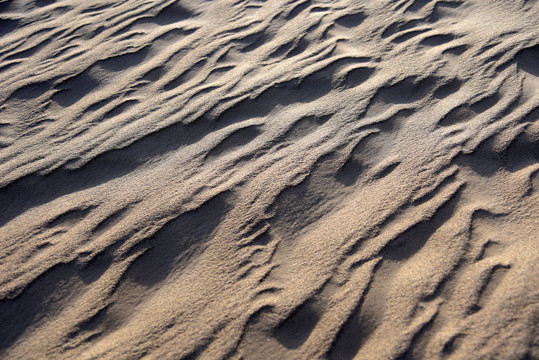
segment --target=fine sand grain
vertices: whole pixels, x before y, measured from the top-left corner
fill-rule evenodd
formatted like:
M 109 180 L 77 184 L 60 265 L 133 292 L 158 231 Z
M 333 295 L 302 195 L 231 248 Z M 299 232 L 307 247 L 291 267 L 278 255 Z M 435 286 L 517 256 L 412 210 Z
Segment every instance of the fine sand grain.
M 539 359 L 539 1 L 533 0 L 99 0 L 0 0 L 0 359 L 360 359 Z

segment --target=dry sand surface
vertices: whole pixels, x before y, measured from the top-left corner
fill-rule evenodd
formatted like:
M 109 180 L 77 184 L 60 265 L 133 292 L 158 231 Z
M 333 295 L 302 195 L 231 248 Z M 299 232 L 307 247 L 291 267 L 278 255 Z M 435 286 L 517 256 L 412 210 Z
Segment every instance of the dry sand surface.
M 539 359 L 539 2 L 535 0 L 121 0 L 0 0 L 0 358 L 20 359 Z

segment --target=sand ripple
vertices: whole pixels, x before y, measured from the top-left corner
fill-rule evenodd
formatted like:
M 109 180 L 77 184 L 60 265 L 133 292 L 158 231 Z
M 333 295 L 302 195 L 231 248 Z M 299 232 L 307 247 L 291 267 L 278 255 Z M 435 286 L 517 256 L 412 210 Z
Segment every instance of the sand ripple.
M 134 359 L 143 357 L 159 359 L 442 359 L 539 359 L 538 215 L 539 195 L 539 2 L 532 0 L 504 1 L 486 0 L 282 1 L 126 0 L 120 1 L 0 0 L 0 317 L 0 356 L 10 358 Z

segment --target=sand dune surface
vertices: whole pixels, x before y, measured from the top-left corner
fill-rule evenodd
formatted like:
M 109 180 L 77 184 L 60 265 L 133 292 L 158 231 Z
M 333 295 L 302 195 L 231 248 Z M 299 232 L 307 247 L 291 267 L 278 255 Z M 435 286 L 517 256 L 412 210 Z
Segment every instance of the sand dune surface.
M 0 358 L 18 359 L 539 359 L 539 2 L 535 0 L 97 0 L 0 0 Z

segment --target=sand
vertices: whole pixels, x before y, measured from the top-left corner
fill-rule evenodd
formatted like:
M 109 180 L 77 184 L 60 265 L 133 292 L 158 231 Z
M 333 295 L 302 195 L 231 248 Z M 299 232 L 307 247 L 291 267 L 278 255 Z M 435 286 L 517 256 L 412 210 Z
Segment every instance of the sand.
M 539 2 L 535 0 L 266 0 L 154 0 L 0 0 L 0 359 L 539 359 Z

